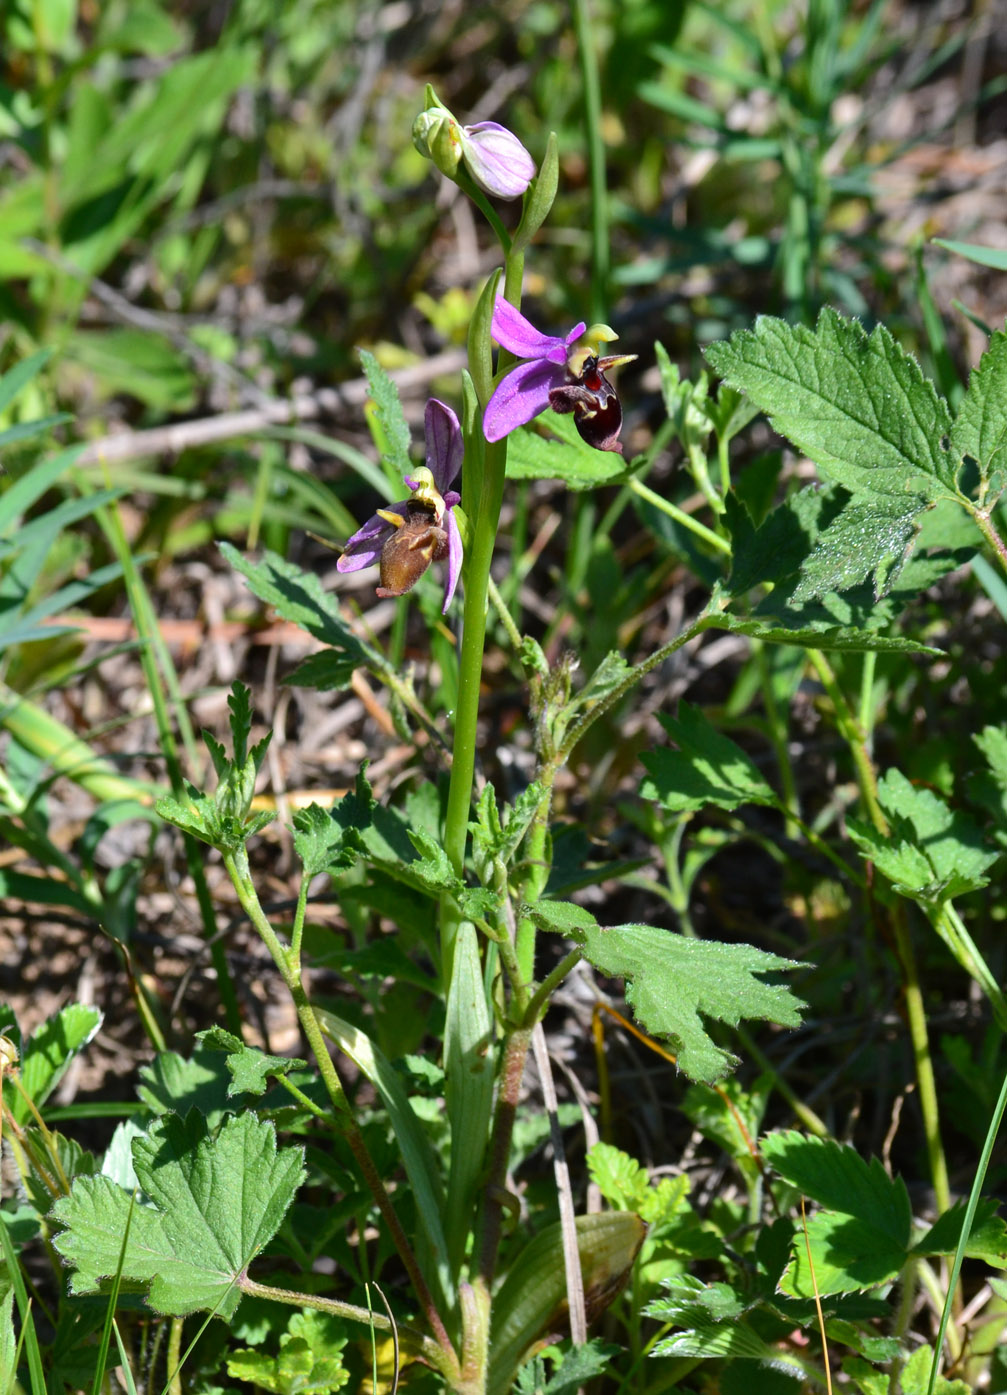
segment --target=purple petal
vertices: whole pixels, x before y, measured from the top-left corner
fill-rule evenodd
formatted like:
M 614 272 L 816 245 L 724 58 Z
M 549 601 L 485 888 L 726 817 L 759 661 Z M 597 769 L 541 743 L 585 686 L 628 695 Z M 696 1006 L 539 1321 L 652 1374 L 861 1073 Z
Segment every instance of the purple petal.
M 462 129 L 462 147 L 466 164 L 475 182 L 488 194 L 504 199 L 514 199 L 523 194 L 536 173 L 535 162 L 514 134 L 496 122 L 486 121 Z
M 546 359 L 553 363 L 565 365 L 570 344 L 580 337 L 586 327 L 584 322 L 579 323 L 566 337 L 550 336 L 541 333 L 513 306 L 501 296 L 497 297 L 493 313 L 491 331 L 494 339 L 503 347 L 518 357 L 525 359 Z
M 463 545 L 459 527 L 453 513 L 449 510 L 445 514 L 443 525 L 448 537 L 447 577 L 445 591 L 445 600 L 442 613 L 446 613 L 453 598 L 461 570 L 463 551 Z
M 515 428 L 528 422 L 548 407 L 550 390 L 566 382 L 565 369 L 539 358 L 531 362 L 518 365 L 501 380 L 488 403 L 484 414 L 483 427 L 486 440 L 492 442 L 500 440 Z
M 383 545 L 393 526 L 375 514 L 349 539 L 342 554 L 337 561 L 337 571 L 344 573 L 354 572 L 376 563 L 379 559 Z M 408 501 L 387 505 L 386 511 L 406 517 L 408 513 Z
M 437 491 L 443 495 L 461 470 L 463 452 L 463 441 L 458 419 L 453 410 L 437 399 L 430 398 L 427 403 L 425 413 L 426 463 L 433 476 Z

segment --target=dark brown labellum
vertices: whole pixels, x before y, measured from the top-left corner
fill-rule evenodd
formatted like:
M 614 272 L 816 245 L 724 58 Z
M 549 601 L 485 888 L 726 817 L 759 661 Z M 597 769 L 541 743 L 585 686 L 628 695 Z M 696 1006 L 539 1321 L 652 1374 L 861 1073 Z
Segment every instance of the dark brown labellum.
M 444 560 L 448 554 L 448 533 L 436 524 L 432 508 L 417 501 L 411 501 L 408 514 L 384 542 L 380 558 L 380 586 L 376 589 L 379 597 L 399 596 L 409 591 L 426 571 L 431 562 Z
M 573 413 L 578 432 L 587 443 L 596 449 L 623 453 L 623 447 L 618 437 L 622 424 L 622 410 L 616 391 L 597 367 L 597 360 L 592 356 L 586 361 L 590 371 L 585 373 L 584 381 L 554 388 L 549 392 L 550 406 L 558 413 Z

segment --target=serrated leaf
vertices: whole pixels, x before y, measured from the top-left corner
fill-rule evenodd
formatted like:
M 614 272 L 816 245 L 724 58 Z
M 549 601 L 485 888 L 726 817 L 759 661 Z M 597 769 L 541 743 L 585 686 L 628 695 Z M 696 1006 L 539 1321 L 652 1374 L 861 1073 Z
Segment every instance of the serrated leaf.
M 581 943 L 588 931 L 598 928 L 598 922 L 591 912 L 585 908 L 570 902 L 543 900 L 530 907 L 523 907 L 523 913 L 529 916 L 539 928 L 563 934 Z
M 279 1057 L 248 1046 L 240 1039 L 222 1028 L 216 1027 L 196 1033 L 197 1038 L 206 1049 L 222 1050 L 227 1053 L 226 1064 L 232 1080 L 226 1092 L 229 1098 L 242 1093 L 258 1096 L 264 1093 L 271 1078 L 288 1074 L 293 1069 L 306 1067 L 306 1061 L 295 1058 Z
M 375 404 L 383 451 L 383 458 L 392 470 L 401 476 L 409 474 L 411 469 L 410 455 L 410 433 L 401 404 L 397 387 L 373 354 L 367 350 L 359 349 L 359 358 L 367 378 L 371 397 Z
M 93 1039 L 103 1020 L 103 1014 L 95 1007 L 83 1004 L 69 1004 L 41 1025 L 24 1045 L 21 1054 L 20 1074 L 22 1086 L 29 1099 L 40 1109 L 57 1086 L 74 1057 Z M 3 1082 L 3 1101 L 18 1124 L 25 1124 L 33 1117 L 27 1101 L 9 1080 Z
M 645 1168 L 627 1153 L 607 1143 L 599 1142 L 592 1146 L 587 1155 L 587 1163 L 590 1176 L 599 1188 L 604 1199 L 616 1209 L 639 1212 L 650 1187 L 649 1176 Z
M 302 862 L 306 876 L 312 877 L 324 871 L 334 872 L 354 866 L 365 847 L 363 836 L 372 823 L 372 814 L 376 805 L 365 773 L 366 764 L 358 774 L 354 791 L 336 800 L 327 810 L 314 803 L 296 812 L 293 817 L 295 851 Z
M 997 1213 L 1000 1203 L 988 1198 L 980 1198 L 964 1252 L 967 1257 L 981 1259 L 992 1266 L 1002 1268 L 1007 1267 L 1007 1225 Z M 925 1256 L 953 1254 L 957 1249 L 965 1216 L 966 1203 L 959 1202 L 941 1216 L 912 1247 L 912 1253 Z
M 236 1107 L 229 1103 L 230 1081 L 225 1058 L 220 1052 L 200 1046 L 188 1060 L 173 1052 L 161 1052 L 149 1063 L 141 1067 L 137 1093 L 142 1102 L 154 1113 L 159 1115 L 171 1112 L 185 1115 L 193 1108 L 203 1115 L 211 1129 L 218 1127 L 228 1111 Z
M 347 684 L 354 668 L 367 665 L 381 667 L 382 661 L 379 655 L 355 636 L 342 615 L 338 598 L 325 592 L 318 577 L 267 551 L 258 563 L 246 559 L 230 544 L 223 542 L 219 546 L 227 561 L 245 578 L 254 594 L 274 608 L 279 616 L 300 626 L 324 644 L 330 646 L 332 661 L 344 665 Z
M 793 1130 L 768 1134 L 762 1141 L 762 1154 L 783 1178 L 826 1209 L 806 1221 L 814 1266 L 814 1282 L 821 1294 L 859 1290 L 894 1278 L 904 1264 L 911 1238 L 912 1216 L 908 1193 L 901 1178 L 890 1178 L 877 1158 L 867 1162 L 852 1148 L 829 1139 L 807 1138 Z M 794 1296 L 807 1297 L 813 1290 L 803 1238 L 800 1234 L 794 1240 L 793 1257 L 783 1281 L 784 1290 Z
M 677 1275 L 667 1283 L 668 1293 L 650 1304 L 646 1309 L 647 1315 L 683 1328 L 654 1345 L 654 1356 L 667 1356 L 711 1358 L 727 1357 L 765 1361 L 780 1359 L 781 1352 L 770 1345 L 754 1330 L 745 1317 L 746 1304 L 739 1293 L 726 1283 L 704 1284 L 692 1275 Z
M 968 389 L 959 407 L 957 416 L 951 429 L 951 442 L 958 453 L 972 458 L 978 466 L 981 478 L 996 494 L 1003 490 L 1007 468 L 1007 333 L 996 331 L 979 363 L 970 373 Z
M 903 894 L 922 892 L 949 897 L 986 886 L 985 871 L 999 858 L 999 851 L 988 847 L 979 828 L 964 812 L 954 811 L 932 790 L 916 787 L 894 767 L 878 783 L 879 801 L 891 824 L 891 836 L 887 839 L 854 820 L 849 820 L 850 835 Z
M 287 1331 L 280 1336 L 278 1356 L 239 1348 L 227 1357 L 227 1370 L 230 1375 L 249 1382 L 277 1395 L 325 1395 L 344 1386 L 351 1377 L 342 1362 L 342 1351 L 348 1343 L 344 1325 L 339 1319 L 314 1310 L 292 1316 Z
M 704 628 L 721 629 L 754 637 L 768 643 L 784 644 L 833 652 L 867 652 L 917 653 L 941 658 L 942 650 L 898 635 L 883 635 L 869 629 L 856 629 L 834 624 L 825 619 L 787 626 L 768 618 L 738 616 L 727 612 L 721 612 L 704 622 Z
M 561 1353 L 557 1347 L 550 1347 L 519 1370 L 514 1388 L 516 1395 L 575 1395 L 590 1380 L 605 1373 L 614 1358 L 620 1354 L 621 1348 L 594 1338 L 583 1345 L 569 1349 Z M 552 1375 L 547 1375 L 546 1364 L 547 1357 L 556 1364 Z
M 733 490 L 728 492 L 725 501 L 725 521 L 732 538 L 731 571 L 725 588 L 734 597 L 746 595 L 756 585 L 774 585 L 796 574 L 810 553 L 819 533 L 835 516 L 841 504 L 841 494 L 835 486 L 820 488 L 809 486 L 790 495 L 766 517 L 761 527 L 755 528 L 747 509 Z
M 904 498 L 909 490 L 929 502 L 956 488 L 958 457 L 945 449 L 952 424 L 949 409 L 919 367 L 880 324 L 869 336 L 861 325 L 825 307 L 814 330 L 762 315 L 751 330 L 736 331 L 729 341 L 711 345 L 705 355 L 717 373 L 733 387 L 745 391 L 770 418 L 774 428 L 814 460 L 823 472 L 854 494 L 864 491 Z
M 763 983 L 756 975 L 795 967 L 794 962 L 747 945 L 730 945 L 687 938 L 656 926 L 633 924 L 610 928 L 594 927 L 585 931 L 583 945 L 587 959 L 604 973 L 626 979 L 626 998 L 646 1031 L 672 1041 L 680 1069 L 692 1079 L 710 1083 L 731 1070 L 737 1059 L 713 1042 L 702 1023 L 703 1016 L 736 1026 L 743 1018 L 769 1020 L 791 1028 L 800 1025 L 800 1003 L 786 986 Z
M 780 800 L 752 761 L 734 741 L 718 732 L 700 710 L 682 701 L 676 719 L 662 715 L 659 720 L 678 749 L 662 749 L 642 754 L 641 761 L 652 777 L 641 785 L 642 797 L 658 801 L 668 811 L 698 810 L 709 804 L 731 811 L 745 802 L 780 808 Z
M 136 1175 L 153 1205 L 136 1205 L 131 1197 L 107 1178 L 83 1178 L 74 1183 L 70 1195 L 57 1201 L 52 1214 L 66 1229 L 53 1242 L 74 1272 L 70 1289 L 76 1293 L 96 1292 L 117 1271 L 128 1216 L 131 1224 L 121 1271 L 125 1280 L 149 1284 L 149 1302 L 156 1311 L 176 1316 L 209 1309 L 226 1319 L 232 1317 L 242 1294 L 238 1285 L 246 1268 L 276 1232 L 304 1175 L 302 1148 L 277 1149 L 274 1127 L 249 1113 L 226 1119 L 216 1137 L 210 1135 L 203 1117 L 193 1110 L 184 1120 L 171 1114 L 153 1122 L 147 1135 L 133 1142 Z
M 916 1349 L 908 1359 L 900 1372 L 900 1384 L 903 1395 L 928 1395 L 930 1388 L 930 1376 L 934 1354 L 931 1346 L 925 1345 Z M 965 1380 L 951 1380 L 939 1375 L 934 1386 L 933 1395 L 973 1395 L 973 1389 Z
M 578 436 L 572 422 L 548 409 L 540 418 L 555 435 L 551 437 L 542 436 L 535 428 L 520 427 L 509 435 L 506 473 L 508 479 L 557 479 L 574 491 L 588 490 L 617 482 L 626 476 L 625 462 L 618 453 L 593 450 Z
M 792 593 L 791 601 L 796 603 L 851 589 L 872 576 L 875 598 L 883 596 L 896 581 L 915 544 L 922 510 L 919 500 L 910 496 L 873 495 L 868 498 L 859 496 L 847 503 L 820 535 L 812 552 L 803 564 L 800 581 Z

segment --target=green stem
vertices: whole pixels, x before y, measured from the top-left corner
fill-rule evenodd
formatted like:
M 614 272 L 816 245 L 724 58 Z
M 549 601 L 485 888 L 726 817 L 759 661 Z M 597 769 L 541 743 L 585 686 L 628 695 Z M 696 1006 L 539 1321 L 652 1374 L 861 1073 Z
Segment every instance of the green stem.
M 315 1057 L 323 1083 L 338 1118 L 339 1126 L 376 1203 L 414 1288 L 417 1298 L 438 1344 L 449 1359 L 456 1362 L 454 1351 L 428 1285 L 354 1116 L 301 977 L 299 955 L 283 945 L 262 909 L 251 878 L 246 849 L 243 845 L 234 850 L 222 853 L 224 864 L 237 893 L 240 904 L 268 949 L 293 1000 L 301 1027 Z
M 610 257 L 605 147 L 601 132 L 601 106 L 599 72 L 594 43 L 594 32 L 587 0 L 573 0 L 572 13 L 583 86 L 591 197 L 592 317 L 594 321 L 603 321 L 606 314 Z
M 524 1026 L 533 1027 L 539 1021 L 551 998 L 553 992 L 583 957 L 583 949 L 577 948 L 568 953 L 554 968 L 536 989 L 527 1006 L 524 1016 Z
M 477 732 L 490 574 L 506 475 L 507 437 L 485 447 L 482 477 L 473 491 L 476 501 L 465 578 L 465 596 L 458 682 L 458 702 L 453 741 L 453 754 L 445 826 L 444 848 L 454 870 L 461 877 L 463 870 L 476 757 Z M 445 984 L 449 984 L 454 941 L 460 919 L 447 902 L 442 908 L 442 972 Z M 523 268 L 523 255 L 507 256 L 504 295 L 514 305 L 519 307 Z
M 932 1181 L 938 1213 L 950 1208 L 951 1200 L 946 1160 L 940 1134 L 938 1102 L 932 1056 L 929 1048 L 926 1015 L 918 968 L 906 919 L 904 903 L 896 902 L 891 909 L 891 920 L 898 956 L 903 970 L 906 1011 L 917 1076 L 917 1082 Z M 867 748 L 865 735 L 851 709 L 822 651 L 808 650 L 809 657 L 833 704 L 837 725 L 851 752 L 862 797 L 876 831 L 884 837 L 890 836 L 890 826 L 879 801 L 876 774 Z
M 1007 573 L 1007 545 L 994 526 L 991 519 L 992 508 L 980 508 L 970 503 L 968 507 L 977 525 L 994 552 L 1003 570 Z
M 238 1286 L 244 1294 L 298 1307 L 305 1307 L 330 1314 L 383 1331 L 392 1331 L 392 1323 L 387 1316 L 343 1301 L 258 1283 L 245 1275 L 238 1279 Z M 435 1341 L 406 1326 L 398 1326 L 397 1331 L 403 1349 L 420 1356 L 453 1383 L 457 1377 L 457 1368 L 444 1360 L 444 1353 Z
M 496 585 L 490 576 L 488 580 L 488 594 L 506 631 L 513 648 L 519 652 L 522 642 L 522 637 L 514 620 Z
M 717 534 L 670 501 L 664 498 L 634 477 L 627 484 L 627 488 L 639 497 L 657 508 L 721 553 L 730 555 L 732 549 L 729 541 Z

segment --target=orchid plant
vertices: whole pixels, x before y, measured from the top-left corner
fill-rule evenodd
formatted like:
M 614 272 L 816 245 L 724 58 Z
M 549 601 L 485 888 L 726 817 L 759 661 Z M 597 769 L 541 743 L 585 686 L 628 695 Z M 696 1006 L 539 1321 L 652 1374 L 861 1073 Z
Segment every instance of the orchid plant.
M 290 932 L 279 932 L 262 909 L 245 846 L 272 816 L 250 811 L 255 780 L 267 742 L 248 748 L 250 712 L 244 689 L 232 697 L 233 758 L 212 744 L 217 792 L 159 801 L 161 815 L 219 850 L 245 913 L 269 949 L 293 1000 L 338 1129 L 412 1288 L 414 1316 L 406 1323 L 334 1297 L 256 1284 L 242 1263 L 226 1294 L 255 1293 L 393 1332 L 402 1358 L 430 1367 L 454 1395 L 507 1395 L 521 1363 L 543 1337 L 568 1328 L 580 1354 L 575 1386 L 593 1370 L 586 1329 L 626 1284 L 647 1233 L 642 1217 L 628 1207 L 577 1217 L 557 1146 L 558 1222 L 524 1243 L 508 1242 L 505 1221 L 519 1206 L 507 1184 L 526 1061 L 531 1050 L 547 1088 L 551 1079 L 541 1023 L 555 991 L 582 959 L 626 980 L 643 1025 L 675 1042 L 681 1069 L 695 1079 L 712 1080 L 734 1061 L 700 1026 L 700 1011 L 736 1024 L 741 1015 L 797 1025 L 797 1009 L 786 988 L 758 977 L 787 963 L 759 949 L 692 943 L 682 961 L 679 936 L 652 925 L 601 926 L 585 908 L 549 893 L 555 779 L 589 729 L 656 665 L 722 619 L 716 607 L 634 668 L 613 651 L 577 692 L 567 658 L 551 666 L 539 644 L 519 632 L 491 578 L 512 439 L 526 446 L 543 412 L 570 418 L 577 451 L 602 478 L 638 483 L 623 459 L 622 406 L 609 374 L 636 357 L 605 352 L 617 336 L 607 324 L 579 322 L 563 334 L 540 331 L 521 311 L 525 255 L 551 208 L 558 182 L 557 141 L 550 136 L 538 167 L 514 135 L 495 122 L 462 125 L 431 91 L 413 130 L 415 145 L 482 210 L 499 241 L 502 266 L 488 278 L 475 303 L 468 338 L 469 361 L 459 386 L 460 411 L 433 397 L 425 407 L 425 465 L 412 465 L 404 445 L 395 460 L 409 494 L 379 506 L 347 541 L 337 566 L 342 575 L 377 566 L 379 597 L 405 597 L 432 565 L 444 567 L 444 611 L 458 636 L 456 704 L 447 740 L 398 669 L 351 628 L 316 580 L 276 557 L 253 564 L 224 548 L 256 592 L 328 646 L 302 668 L 303 682 L 345 687 L 357 667 L 371 668 L 450 760 L 446 800 L 435 824 L 390 830 L 362 770 L 355 790 L 326 810 L 314 805 L 293 817 L 293 844 L 305 872 Z M 303 974 L 308 885 L 320 872 L 338 878 L 359 864 L 387 870 L 437 906 L 438 946 L 435 957 L 444 1011 L 443 1108 L 447 1139 L 444 1170 L 392 1067 L 362 1029 L 312 1002 Z M 487 617 L 491 603 L 525 670 L 535 722 L 535 770 L 525 789 L 509 803 L 475 776 Z M 329 1050 L 330 1041 L 372 1082 L 394 1131 L 413 1198 L 415 1224 L 408 1229 Z M 386 440 L 409 437 L 397 399 L 372 358 L 367 365 Z M 537 942 L 542 932 L 567 937 L 566 951 L 544 968 Z M 516 228 L 507 229 L 490 199 L 524 200 Z M 729 547 L 722 534 L 690 519 L 716 550 Z M 232 1053 L 243 1048 L 225 1033 L 214 1045 Z

